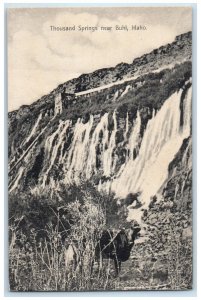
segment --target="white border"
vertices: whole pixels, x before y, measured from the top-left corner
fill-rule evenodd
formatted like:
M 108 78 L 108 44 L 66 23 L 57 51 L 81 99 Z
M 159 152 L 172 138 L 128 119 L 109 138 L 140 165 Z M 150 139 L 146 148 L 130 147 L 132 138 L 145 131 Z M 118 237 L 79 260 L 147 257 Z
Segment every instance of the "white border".
M 58 4 L 54 1 L 48 0 L 40 1 L 22 0 L 24 6 L 63 6 L 68 3 L 78 4 L 85 6 L 103 4 L 111 6 L 111 4 L 122 6 L 125 6 L 131 4 L 141 5 L 145 4 L 154 5 L 175 5 L 179 4 L 186 5 L 197 3 L 197 21 L 198 19 L 197 33 L 199 38 L 199 28 L 201 28 L 200 19 L 201 4 L 197 1 L 161 1 L 144 1 L 140 3 L 136 1 L 127 0 L 126 3 L 120 0 L 101 1 L 101 0 L 94 1 L 90 0 L 86 1 L 81 0 L 77 1 L 60 0 Z M 0 299 L 7 298 L 4 294 L 4 279 L 7 280 L 4 276 L 4 242 L 5 244 L 4 235 L 4 226 L 6 222 L 4 219 L 4 189 L 7 185 L 4 167 L 5 161 L 7 165 L 6 152 L 3 145 L 0 148 L 0 162 L 2 171 L 0 175 L 1 185 L 0 194 L 1 192 L 1 205 L 0 228 L 1 232 L 0 237 L 1 241 L 0 254 Z M 160 292 L 154 292 L 154 297 L 149 297 L 151 292 L 147 292 L 147 297 L 135 297 L 136 293 L 132 292 L 127 295 L 121 292 L 109 293 L 110 292 L 103 293 L 96 295 L 97 293 L 79 293 L 74 294 L 68 293 L 64 294 L 70 299 L 78 298 L 76 296 L 83 297 L 104 298 L 115 299 L 116 297 L 123 299 L 126 297 L 133 297 L 141 299 L 154 299 L 157 297 L 163 298 Z M 5 62 L 5 48 L 1 46 L 0 49 L 1 67 L 2 65 L 1 71 L 0 90 L 2 95 L 1 100 L 2 105 L 0 111 L 0 140 L 4 142 L 5 133 L 4 129 L 6 125 L 4 119 L 7 113 L 7 106 L 3 101 L 5 93 L 4 84 L 5 75 L 3 66 Z M 200 159 L 199 154 L 201 151 L 199 132 L 201 117 L 200 101 L 198 100 L 197 104 L 197 179 L 197 232 L 200 228 L 201 218 L 199 215 L 201 203 L 199 198 L 200 194 Z M 197 269 L 198 273 L 197 280 L 198 285 L 197 288 L 197 297 L 195 296 L 188 297 L 179 295 L 177 292 L 173 292 L 171 297 L 167 296 L 166 299 L 175 299 L 179 297 L 186 299 L 201 298 L 201 294 L 199 284 L 200 279 L 201 243 L 198 235 L 197 246 Z M 12 3 L 9 1 L 4 0 L 0 2 L 1 15 L 0 22 L 0 27 L 1 45 L 4 45 L 4 4 L 10 4 Z M 19 298 L 16 294 L 8 298 L 14 298 L 23 299 L 27 297 L 31 298 L 42 298 L 47 297 L 53 299 L 60 299 L 59 294 L 52 293 L 53 297 L 45 293 L 40 293 L 37 297 L 33 297 L 32 293 L 24 294 L 24 298 L 21 292 Z M 197 81 L 198 83 L 197 98 L 200 99 L 200 90 L 199 86 L 201 83 L 199 65 L 201 67 L 199 54 L 197 60 Z M 201 53 L 200 40 L 198 37 L 197 44 L 197 53 Z M 12 4 L 20 5 L 19 1 L 13 0 Z M 196 145 L 196 137 L 194 133 L 194 148 Z M 196 88 L 196 83 L 194 79 L 193 83 L 195 88 Z M 194 159 L 194 166 L 196 170 L 196 162 Z M 166 295 L 171 295 L 168 291 Z M 195 190 L 193 195 L 196 195 Z M 196 91 L 194 88 L 194 95 Z

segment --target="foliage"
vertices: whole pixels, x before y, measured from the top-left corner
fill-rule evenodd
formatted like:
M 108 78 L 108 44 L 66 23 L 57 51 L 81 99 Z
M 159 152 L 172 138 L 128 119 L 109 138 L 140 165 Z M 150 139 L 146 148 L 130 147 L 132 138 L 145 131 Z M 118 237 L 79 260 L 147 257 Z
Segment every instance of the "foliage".
M 11 290 L 29 291 L 38 290 L 74 290 L 97 289 L 105 289 L 109 287 L 114 283 L 113 279 L 109 280 L 111 267 L 111 262 L 100 272 L 97 268 L 91 268 L 94 261 L 94 251 L 98 236 L 106 225 L 106 201 L 105 196 L 100 194 L 88 183 L 83 183 L 81 187 L 73 186 L 65 187 L 61 187 L 60 191 L 52 195 L 49 190 L 43 191 L 35 191 L 18 194 L 11 194 L 9 201 L 9 236 L 10 242 L 9 250 L 10 286 Z M 67 270 L 64 265 L 64 255 L 66 247 L 72 240 L 76 240 L 79 252 L 83 262 L 82 267 L 75 270 Z M 83 238 L 86 242 L 83 248 Z

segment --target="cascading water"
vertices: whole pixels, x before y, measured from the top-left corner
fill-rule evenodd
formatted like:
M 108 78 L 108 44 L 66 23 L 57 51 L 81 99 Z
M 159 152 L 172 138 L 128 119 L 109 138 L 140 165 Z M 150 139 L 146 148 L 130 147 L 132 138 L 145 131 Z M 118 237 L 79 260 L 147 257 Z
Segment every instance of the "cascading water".
M 135 149 L 137 150 L 139 142 L 140 134 L 141 123 L 141 119 L 139 111 L 137 111 L 137 117 L 135 121 L 134 122 L 133 126 L 129 139 L 127 147 L 128 151 L 128 158 L 131 159 L 133 158 L 133 152 Z
M 88 151 L 89 151 L 88 160 L 86 166 L 86 177 L 87 179 L 91 178 L 92 175 L 97 173 L 96 163 L 97 157 L 97 148 L 99 144 L 100 135 L 101 131 L 103 135 L 102 140 L 102 153 L 104 152 L 108 144 L 109 135 L 108 126 L 108 113 L 105 113 L 102 117 L 94 130 L 91 140 L 91 142 Z
M 192 91 L 190 87 L 185 96 L 183 107 L 183 116 L 184 120 L 182 129 L 180 126 L 180 105 L 182 90 L 173 94 L 169 99 L 167 99 L 156 115 L 148 122 L 147 127 L 144 133 L 139 153 L 135 160 L 129 159 L 124 168 L 116 179 L 112 183 L 112 189 L 118 197 L 124 198 L 129 193 L 141 192 L 141 200 L 144 206 L 144 208 L 147 207 L 150 201 L 150 197 L 156 194 L 168 176 L 168 168 L 169 164 L 173 159 L 175 155 L 179 150 L 184 139 L 190 135 L 191 105 L 191 95 Z M 132 210 L 130 213 L 130 219 L 135 217 L 131 214 L 137 213 Z
M 127 138 L 127 136 L 129 129 L 129 116 L 127 111 L 126 122 L 126 129 L 124 133 L 124 140 L 128 139 Z
M 117 123 L 116 116 L 116 112 L 114 112 L 113 115 L 114 128 L 111 135 L 110 139 L 108 143 L 108 148 L 104 150 L 103 155 L 103 171 L 105 176 L 109 176 L 113 174 L 115 169 L 116 163 L 116 159 L 112 157 L 112 155 L 116 145 L 116 140 L 115 140 L 117 129 Z
M 127 151 L 125 163 L 121 165 L 115 179 L 112 181 L 111 177 L 115 172 L 118 161 L 118 157 L 113 155 L 116 148 L 116 134 L 118 130 L 116 113 L 115 110 L 112 117 L 114 125 L 111 133 L 108 129 L 108 120 L 109 116 L 106 112 L 94 128 L 94 117 L 90 116 L 89 122 L 83 123 L 82 119 L 78 119 L 74 127 L 72 142 L 69 149 L 65 152 L 64 157 L 60 155 L 59 162 L 64 164 L 65 182 L 69 183 L 74 182 L 79 183 L 81 178 L 89 179 L 94 175 L 101 171 L 104 176 L 111 179 L 110 181 L 104 184 L 99 183 L 99 190 L 103 188 L 109 190 L 109 186 L 115 192 L 118 197 L 124 198 L 129 193 L 141 192 L 141 199 L 143 203 L 148 204 L 152 195 L 156 194 L 168 175 L 168 166 L 181 146 L 183 139 L 189 135 L 190 126 L 191 92 L 190 88 L 185 97 L 183 104 L 183 126 L 181 131 L 180 124 L 180 103 L 182 90 L 168 98 L 156 115 L 153 111 L 152 119 L 148 123 L 142 139 L 141 145 L 139 149 L 141 122 L 139 110 L 132 126 L 129 131 L 128 113 L 125 122 L 125 132 L 124 137 L 127 141 L 125 147 Z M 57 130 L 47 139 L 46 144 L 50 164 L 44 176 L 43 184 L 45 184 L 48 174 L 55 161 L 59 147 L 64 147 L 65 138 L 69 138 L 65 135 L 67 128 L 71 126 L 70 121 L 67 120 L 65 124 L 61 122 Z M 51 145 L 58 134 L 59 136 L 54 146 Z M 97 158 L 100 162 L 100 166 L 97 168 Z M 134 150 L 138 155 L 134 157 Z M 128 138 L 128 131 L 130 134 Z
M 33 127 L 29 135 L 23 144 L 25 144 L 29 142 L 30 140 L 35 134 L 39 124 L 42 118 L 42 113 L 40 113 L 36 121 L 36 122 Z
M 45 150 L 47 157 L 48 165 L 49 163 L 48 168 L 45 172 L 43 177 L 42 186 L 45 187 L 47 181 L 48 175 L 51 169 L 54 164 L 57 157 L 58 151 L 62 144 L 64 140 L 66 132 L 68 128 L 71 123 L 69 120 L 65 120 L 67 121 L 61 121 L 57 129 L 52 135 L 47 138 L 45 145 Z M 57 141 L 53 147 L 53 143 L 56 138 L 57 140 Z
M 99 146 L 101 167 L 104 176 L 110 176 L 114 172 L 115 168 L 115 161 L 112 156 L 116 143 L 115 136 L 116 138 L 117 127 L 116 112 L 114 112 L 113 116 L 114 127 L 109 138 L 108 121 L 108 113 L 104 114 L 94 130 L 91 139 L 90 135 L 92 131 L 93 121 L 93 116 L 90 116 L 90 119 L 87 123 L 83 124 L 81 119 L 78 120 L 75 126 L 72 144 L 66 157 L 65 174 L 65 181 L 70 183 L 70 182 L 74 181 L 78 183 L 82 177 L 90 179 L 92 175 L 97 174 L 98 170 L 97 165 L 97 150 Z M 102 135 L 101 142 L 100 139 L 101 133 Z
M 77 183 L 79 183 L 81 177 L 86 166 L 87 159 L 88 155 L 88 149 L 90 142 L 90 133 L 92 129 L 93 123 L 93 116 L 90 116 L 90 120 L 86 123 L 84 124 L 80 118 L 78 120 L 75 126 L 73 139 L 72 144 L 69 150 L 68 155 L 66 158 L 65 170 L 65 182 L 70 183 L 73 181 Z
M 110 116 L 107 112 L 99 119 L 91 115 L 87 123 L 79 118 L 74 126 L 70 120 L 60 121 L 58 127 L 51 135 L 47 137 L 45 144 L 45 162 L 42 169 L 40 182 L 43 187 L 54 181 L 50 172 L 54 165 L 59 165 L 63 170 L 64 178 L 64 182 L 70 184 L 73 182 L 79 184 L 81 179 L 91 179 L 95 175 L 100 176 L 98 189 L 107 191 L 111 190 L 115 193 L 117 197 L 124 198 L 130 193 L 134 193 L 141 192 L 141 200 L 145 207 L 149 204 L 150 197 L 156 194 L 161 187 L 168 176 L 168 166 L 180 148 L 184 139 L 190 135 L 191 112 L 191 88 L 189 88 L 182 103 L 183 124 L 180 127 L 180 115 L 181 97 L 182 91 L 175 93 L 165 101 L 162 107 L 157 113 L 153 110 L 152 119 L 148 121 L 147 126 L 142 137 L 140 134 L 142 119 L 138 110 L 135 119 L 130 123 L 128 112 L 125 120 L 121 120 L 121 126 L 124 130 L 123 135 L 123 142 L 118 143 L 117 133 L 120 128 L 118 125 L 118 115 L 115 110 L 112 115 L 113 123 L 112 131 L 109 127 Z M 16 188 L 25 170 L 21 168 L 15 177 L 15 184 L 12 185 L 12 190 Z M 31 132 L 35 132 L 41 117 L 39 116 L 37 121 Z M 119 153 L 123 150 L 125 156 L 121 163 Z M 69 133 L 71 133 L 71 140 L 69 143 Z

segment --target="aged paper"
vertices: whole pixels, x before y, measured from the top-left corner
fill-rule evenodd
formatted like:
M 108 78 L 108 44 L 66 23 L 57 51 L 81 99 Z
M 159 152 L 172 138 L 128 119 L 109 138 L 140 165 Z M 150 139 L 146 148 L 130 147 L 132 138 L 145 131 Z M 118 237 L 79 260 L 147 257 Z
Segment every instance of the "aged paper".
M 8 92 L 9 216 L 9 282 L 11 291 L 76 291 L 109 290 L 186 290 L 192 288 L 192 113 L 192 8 L 188 7 L 70 7 L 66 8 L 7 8 L 8 72 Z

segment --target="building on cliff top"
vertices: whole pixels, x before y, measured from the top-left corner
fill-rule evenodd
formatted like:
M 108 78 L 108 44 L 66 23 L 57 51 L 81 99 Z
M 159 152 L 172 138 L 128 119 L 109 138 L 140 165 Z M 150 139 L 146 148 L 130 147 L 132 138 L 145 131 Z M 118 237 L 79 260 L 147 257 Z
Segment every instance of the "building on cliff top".
M 54 113 L 55 115 L 60 114 L 62 113 L 63 109 L 66 109 L 71 105 L 75 98 L 75 94 L 73 93 L 69 93 L 63 92 L 61 93 L 57 93 L 55 96 L 55 106 Z

